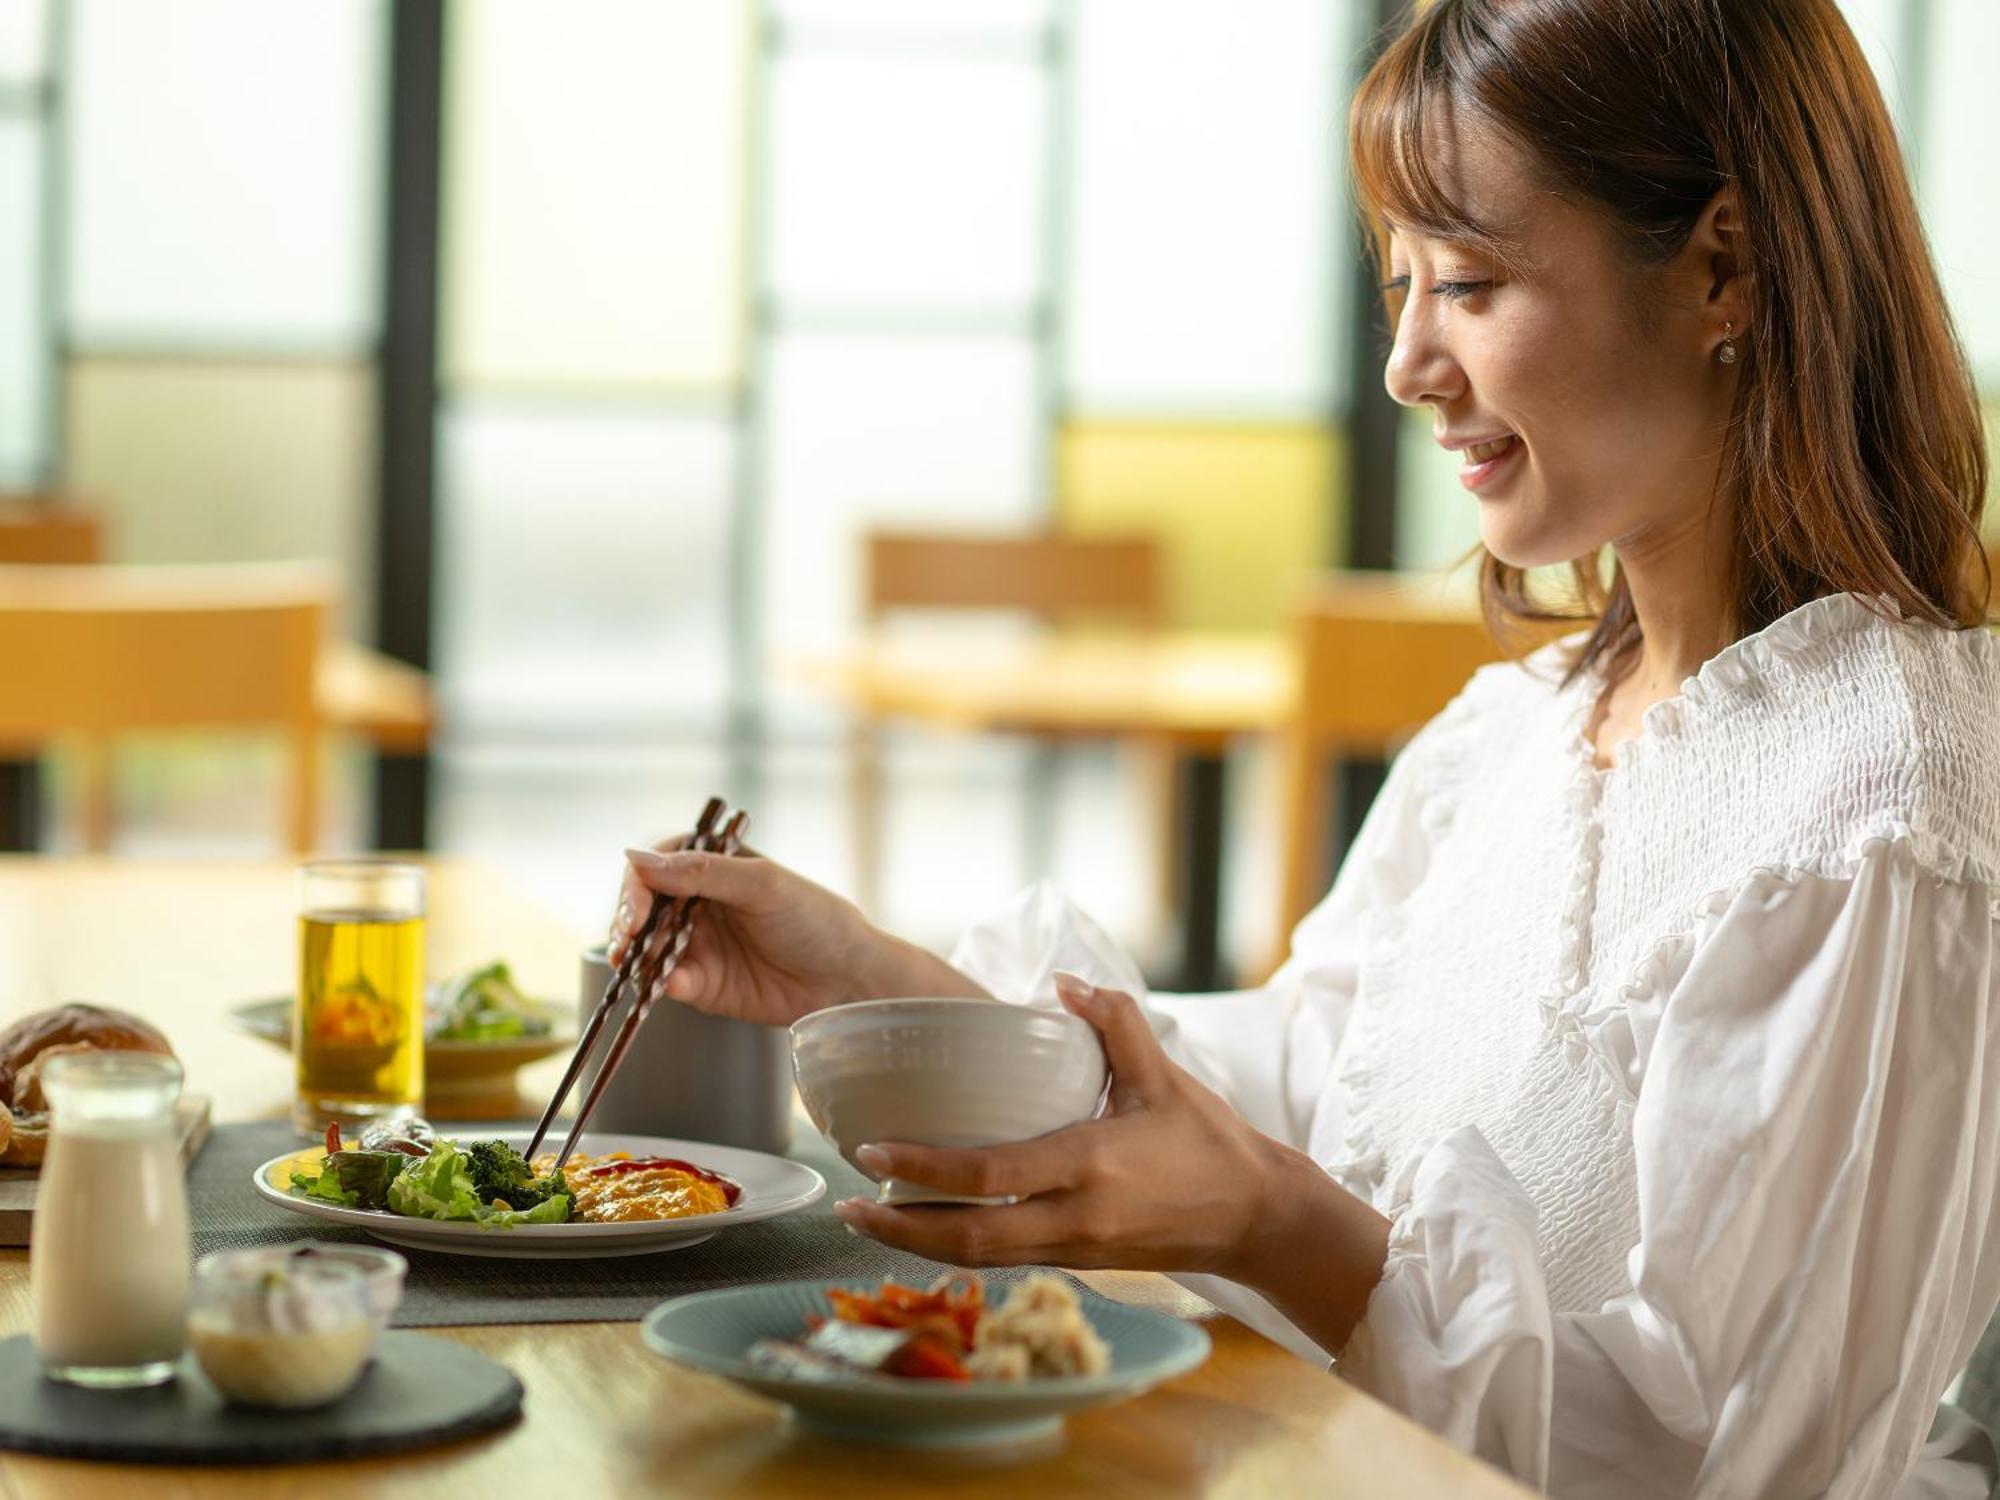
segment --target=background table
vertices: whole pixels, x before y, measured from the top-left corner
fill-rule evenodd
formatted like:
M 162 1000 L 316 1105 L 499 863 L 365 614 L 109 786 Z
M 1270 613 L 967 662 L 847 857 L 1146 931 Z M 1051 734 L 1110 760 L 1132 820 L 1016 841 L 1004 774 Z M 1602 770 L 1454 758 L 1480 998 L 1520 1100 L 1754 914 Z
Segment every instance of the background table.
M 1170 631 L 1114 633 L 1052 632 L 971 641 L 948 634 L 879 633 L 796 663 L 798 673 L 856 712 L 878 719 L 908 719 L 951 731 L 1020 734 L 1048 740 L 1090 737 L 1150 741 L 1171 749 L 1178 767 L 1178 836 L 1172 858 L 1182 937 L 1181 959 L 1167 987 L 1195 991 L 1219 989 L 1225 981 L 1220 956 L 1221 865 L 1225 822 L 1224 755 L 1233 738 L 1280 730 L 1291 715 L 1296 670 L 1289 640 L 1280 635 Z
M 526 1420 L 511 1432 L 419 1455 L 273 1471 L 137 1468 L 0 1454 L 0 1494 L 11 1500 L 88 1500 L 92 1497 L 323 1496 L 672 1495 L 921 1494 L 1008 1495 L 1296 1494 L 1497 1499 L 1526 1492 L 1380 1405 L 1210 1309 L 1161 1276 L 1093 1273 L 1090 1284 L 1119 1299 L 1208 1317 L 1216 1352 L 1203 1368 L 1130 1404 L 1072 1418 L 1061 1446 L 1011 1461 L 927 1456 L 833 1443 L 798 1434 L 776 1405 L 647 1354 L 634 1323 L 465 1328 L 437 1331 L 511 1365 L 527 1387 Z M 291 870 L 286 864 L 175 865 L 0 858 L 0 1017 L 74 998 L 124 1006 L 156 1020 L 180 1049 L 191 1086 L 214 1094 L 219 1121 L 277 1116 L 288 1103 L 288 1066 L 269 1046 L 230 1031 L 221 1013 L 234 1000 L 287 988 L 294 964 Z M 533 992 L 572 995 L 582 934 L 565 931 L 478 867 L 433 860 L 429 944 L 434 973 L 504 954 Z M 26 1254 L 0 1251 L 0 1337 L 26 1330 L 29 1318 Z M 557 1066 L 548 1063 L 525 1074 L 532 1089 L 547 1089 Z
M 1182 936 L 1182 959 L 1162 987 L 1205 992 L 1268 973 L 1285 951 L 1281 940 L 1242 976 L 1228 972 L 1219 949 L 1226 751 L 1246 737 L 1281 737 L 1288 743 L 1277 825 L 1283 832 L 1279 871 L 1281 938 L 1324 890 L 1334 866 L 1326 846 L 1344 847 L 1357 829 L 1395 746 L 1444 707 L 1475 668 L 1501 654 L 1487 634 L 1471 575 L 1328 570 L 1300 576 L 1288 630 L 1257 633 L 1055 627 L 976 636 L 931 628 L 869 631 L 837 649 L 798 657 L 792 669 L 864 721 L 902 719 L 949 731 L 1019 734 L 1049 741 L 1078 737 L 1125 739 L 1168 749 L 1178 764 L 1176 834 L 1170 856 Z M 1340 783 L 1331 798 L 1319 779 L 1336 770 Z M 1536 626 L 1523 637 L 1524 646 L 1548 633 Z

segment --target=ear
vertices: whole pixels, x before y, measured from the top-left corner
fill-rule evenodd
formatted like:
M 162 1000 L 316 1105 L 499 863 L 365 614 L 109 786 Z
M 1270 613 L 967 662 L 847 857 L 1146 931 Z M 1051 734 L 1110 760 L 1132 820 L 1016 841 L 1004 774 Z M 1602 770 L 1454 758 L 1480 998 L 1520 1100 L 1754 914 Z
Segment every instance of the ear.
M 1737 187 L 1731 183 L 1718 190 L 1703 209 L 1678 260 L 1697 299 L 1702 332 L 1710 350 L 1723 338 L 1725 324 L 1732 325 L 1736 336 L 1741 337 L 1751 325 L 1752 300 L 1741 204 Z

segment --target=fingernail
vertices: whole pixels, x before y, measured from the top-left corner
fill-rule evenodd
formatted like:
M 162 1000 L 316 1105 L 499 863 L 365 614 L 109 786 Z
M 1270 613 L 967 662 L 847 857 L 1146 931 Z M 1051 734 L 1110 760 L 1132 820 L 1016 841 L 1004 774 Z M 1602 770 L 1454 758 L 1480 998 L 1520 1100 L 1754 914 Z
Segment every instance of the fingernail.
M 633 865 L 656 869 L 664 867 L 667 863 L 667 858 L 656 851 L 634 847 L 628 847 L 623 851 L 626 857 Z
M 1062 998 L 1075 1001 L 1086 1001 L 1094 995 L 1095 987 L 1077 975 L 1066 971 L 1054 971 L 1052 976 L 1057 993 Z
M 859 1217 L 866 1202 L 858 1198 L 851 1198 L 837 1202 L 834 1206 L 834 1210 L 839 1217 L 851 1227 Z
M 877 1176 L 886 1175 L 890 1169 L 890 1155 L 883 1147 L 873 1144 L 865 1144 L 856 1149 L 856 1160 L 864 1171 Z

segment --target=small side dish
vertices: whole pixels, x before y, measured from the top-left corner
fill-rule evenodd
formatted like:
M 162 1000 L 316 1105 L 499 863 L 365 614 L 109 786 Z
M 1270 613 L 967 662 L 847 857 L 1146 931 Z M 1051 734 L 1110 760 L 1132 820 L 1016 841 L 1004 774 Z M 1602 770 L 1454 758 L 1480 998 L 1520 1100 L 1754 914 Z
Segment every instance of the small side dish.
M 545 1011 L 520 990 L 505 962 L 497 960 L 460 975 L 445 986 L 442 1006 L 432 1013 L 428 1042 L 488 1042 L 546 1036 L 552 1031 L 551 1023 Z
M 828 1438 L 932 1449 L 988 1448 L 1051 1440 L 1068 1413 L 1122 1401 L 1195 1368 L 1210 1354 L 1210 1338 L 1198 1324 L 1086 1293 L 1065 1278 L 1043 1274 L 1008 1284 L 955 1275 L 927 1288 L 809 1280 L 726 1287 L 675 1297 L 658 1305 L 641 1324 L 641 1338 L 655 1354 L 790 1405 L 801 1423 Z
M 813 1320 L 800 1340 L 761 1339 L 749 1347 L 748 1358 L 753 1366 L 808 1381 L 845 1381 L 858 1375 L 945 1381 L 1017 1381 L 1103 1374 L 1110 1366 L 1110 1350 L 1087 1319 L 1072 1288 L 1058 1276 L 1037 1272 L 1012 1288 L 998 1308 L 989 1304 L 979 1277 L 966 1273 L 943 1278 L 925 1290 L 886 1281 L 876 1294 L 830 1289 L 826 1295 L 833 1317 Z
M 205 1374 L 231 1401 L 248 1406 L 280 1410 L 301 1410 L 327 1405 L 345 1395 L 359 1381 L 379 1333 L 364 1279 L 352 1264 L 298 1257 L 283 1250 L 224 1251 L 204 1258 L 196 1267 L 187 1339 Z
M 377 1246 L 309 1241 L 303 1241 L 268 1252 L 282 1257 L 282 1263 L 291 1268 L 336 1265 L 351 1268 L 361 1280 L 368 1311 L 378 1334 L 387 1330 L 402 1297 L 409 1263 L 400 1253 Z

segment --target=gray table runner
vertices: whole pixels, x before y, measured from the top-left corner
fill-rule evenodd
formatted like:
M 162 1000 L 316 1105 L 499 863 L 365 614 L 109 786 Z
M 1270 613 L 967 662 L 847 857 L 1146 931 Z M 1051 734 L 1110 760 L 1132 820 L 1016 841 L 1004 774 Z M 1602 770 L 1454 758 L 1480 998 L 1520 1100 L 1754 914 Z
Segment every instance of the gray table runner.
M 665 1297 L 711 1288 L 795 1279 L 890 1277 L 922 1286 L 949 1268 L 849 1233 L 830 1205 L 871 1187 L 815 1134 L 794 1144 L 793 1156 L 827 1177 L 828 1196 L 800 1213 L 733 1229 L 686 1249 L 647 1255 L 585 1260 L 522 1260 L 459 1256 L 393 1246 L 411 1262 L 405 1295 L 394 1324 L 409 1327 L 637 1320 Z M 251 1183 L 258 1165 L 301 1144 L 282 1121 L 219 1126 L 189 1171 L 192 1238 L 195 1254 L 305 1240 L 371 1243 L 359 1230 L 289 1214 L 260 1198 Z M 989 1280 L 1007 1281 L 1022 1272 L 986 1272 Z M 495 1135 L 517 1127 L 494 1126 Z

